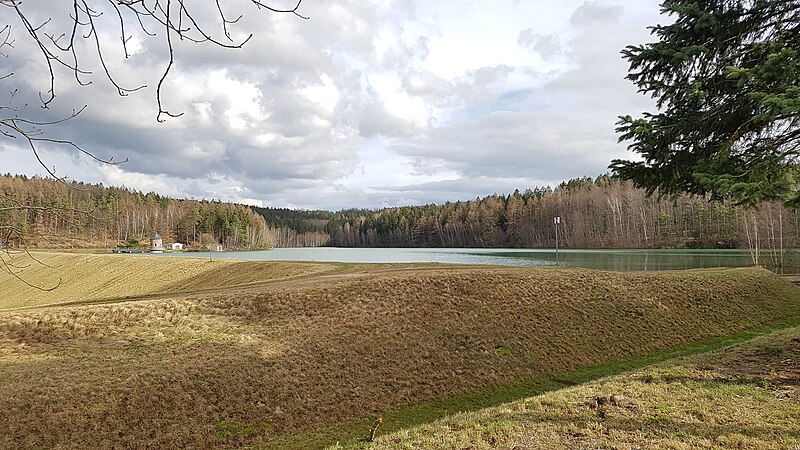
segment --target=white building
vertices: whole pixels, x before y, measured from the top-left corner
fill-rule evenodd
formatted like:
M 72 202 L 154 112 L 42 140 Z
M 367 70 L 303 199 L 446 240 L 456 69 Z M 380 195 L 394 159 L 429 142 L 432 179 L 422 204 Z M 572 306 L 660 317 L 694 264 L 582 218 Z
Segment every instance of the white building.
M 157 232 L 151 237 L 150 250 L 151 253 L 160 253 L 164 250 L 163 243 L 161 236 Z
M 183 250 L 184 244 L 180 243 L 173 243 L 171 244 L 170 245 L 170 249 L 173 250 Z

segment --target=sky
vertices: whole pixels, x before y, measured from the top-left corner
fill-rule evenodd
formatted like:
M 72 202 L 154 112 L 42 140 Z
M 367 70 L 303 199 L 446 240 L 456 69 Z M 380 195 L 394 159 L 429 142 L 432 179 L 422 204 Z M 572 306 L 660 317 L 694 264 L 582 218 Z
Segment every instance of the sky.
M 110 73 L 123 87 L 147 86 L 126 96 L 119 96 L 92 52 L 96 44 L 92 36 L 75 47 L 91 84 L 83 87 L 69 70 L 56 66 L 56 99 L 44 110 L 38 97 L 50 87 L 45 63 L 11 7 L 0 7 L 0 28 L 10 23 L 13 46 L 0 49 L 0 77 L 13 72 L 11 77 L 0 79 L 0 105 L 16 105 L 21 116 L 54 121 L 87 104 L 79 117 L 42 129 L 46 138 L 70 140 L 100 158 L 128 162 L 116 165 L 101 164 L 66 145 L 39 144 L 41 160 L 61 177 L 178 197 L 214 199 L 270 207 L 310 209 L 376 208 L 462 200 L 555 184 L 567 179 L 606 173 L 611 158 L 634 158 L 613 132 L 617 116 L 653 111 L 653 102 L 624 79 L 628 68 L 619 51 L 627 45 L 654 41 L 646 27 L 666 22 L 656 0 L 459 0 L 420 1 L 416 0 L 304 0 L 298 11 L 308 19 L 258 9 L 248 0 L 220 2 L 228 18 L 243 17 L 227 27 L 235 43 L 252 33 L 253 37 L 240 49 L 224 49 L 211 44 L 175 40 L 174 66 L 162 89 L 165 108 L 182 116 L 158 123 L 155 88 L 169 58 L 162 30 L 150 26 L 151 38 L 128 23 L 128 59 L 120 46 L 119 18 L 98 0 L 97 37 Z M 0 173 L 46 174 L 34 155 L 21 141 L 0 135 Z M 68 10 L 58 10 L 58 3 L 30 0 L 20 6 L 34 25 L 46 22 L 40 32 L 55 36 L 69 32 Z M 191 12 L 213 38 L 224 39 L 215 2 L 200 2 Z M 269 5 L 282 8 L 293 2 L 276 0 Z

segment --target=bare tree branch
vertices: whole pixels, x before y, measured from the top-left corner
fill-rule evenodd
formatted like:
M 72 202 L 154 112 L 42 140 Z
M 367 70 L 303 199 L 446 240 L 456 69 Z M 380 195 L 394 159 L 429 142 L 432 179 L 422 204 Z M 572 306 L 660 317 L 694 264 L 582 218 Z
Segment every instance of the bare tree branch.
M 242 48 L 254 35 L 248 33 L 244 39 L 235 40 L 229 28 L 238 23 L 243 15 L 227 16 L 224 0 L 215 0 L 217 19 L 209 21 L 201 20 L 200 6 L 187 0 L 72 0 L 64 13 L 41 19 L 31 12 L 30 3 L 19 0 L 0 0 L 0 7 L 11 13 L 6 24 L 0 24 L 0 58 L 9 59 L 16 56 L 15 36 L 34 46 L 36 58 L 44 65 L 47 75 L 45 85 L 37 92 L 41 109 L 49 109 L 57 98 L 65 69 L 79 87 L 94 84 L 92 66 L 122 97 L 146 88 L 147 83 L 125 86 L 114 71 L 112 45 L 102 39 L 99 30 L 118 29 L 118 46 L 126 60 L 135 52 L 129 45 L 135 36 L 160 42 L 165 46 L 165 65 L 155 89 L 156 120 L 163 123 L 167 117 L 180 117 L 183 113 L 171 113 L 164 101 L 165 85 L 176 63 L 176 42 L 184 41 L 230 49 Z M 71 140 L 53 136 L 52 130 L 67 122 L 75 120 L 90 106 L 84 105 L 56 120 L 38 119 L 27 103 L 17 102 L 19 92 L 11 88 L 7 100 L 0 102 L 0 137 L 15 139 L 24 144 L 36 160 L 51 177 L 66 183 L 67 177 L 57 173 L 56 168 L 49 166 L 41 155 L 40 147 L 49 146 L 65 147 L 103 164 L 117 165 L 128 161 L 100 158 L 94 152 Z M 44 288 L 32 285 L 19 276 L 19 271 L 25 267 L 19 267 L 9 246 L 11 236 L 24 247 L 25 230 L 12 224 L 0 223 L 0 269 L 23 283 L 38 289 L 51 290 L 57 287 Z M 24 212 L 35 213 L 44 209 L 53 214 L 66 221 L 71 214 L 92 217 L 92 211 L 61 210 L 56 206 L 34 206 L 20 203 L 7 196 L 0 195 L 0 213 Z M 249 0 L 256 9 L 309 19 L 299 11 L 303 0 L 297 0 L 292 8 L 278 8 L 257 0 Z M 0 70 L 0 82 L 10 82 L 16 76 L 15 72 Z
M 161 39 L 166 47 L 166 65 L 158 81 L 156 90 L 157 122 L 164 122 L 166 117 L 180 117 L 183 113 L 173 113 L 163 104 L 164 85 L 175 65 L 176 53 L 174 38 L 196 43 L 208 43 L 215 46 L 231 49 L 242 48 L 254 35 L 249 34 L 239 42 L 234 42 L 228 26 L 238 23 L 243 15 L 231 19 L 226 16 L 222 0 L 215 0 L 218 17 L 217 23 L 225 40 L 215 38 L 207 29 L 211 24 L 201 23 L 198 19 L 197 6 L 191 6 L 187 0 L 73 0 L 67 21 L 70 25 L 68 33 L 58 33 L 46 31 L 55 26 L 53 17 L 35 23 L 27 13 L 21 0 L 0 0 L 0 7 L 10 8 L 40 55 L 40 60 L 46 65 L 48 76 L 47 88 L 39 92 L 40 107 L 47 109 L 56 98 L 59 79 L 57 68 L 62 67 L 72 72 L 77 83 L 81 86 L 92 84 L 92 72 L 79 57 L 77 49 L 82 41 L 89 41 L 104 76 L 121 97 L 148 87 L 144 83 L 134 87 L 125 87 L 118 82 L 107 61 L 107 51 L 98 33 L 99 21 L 104 20 L 103 5 L 113 12 L 114 25 L 119 31 L 119 44 L 125 58 L 132 56 L 128 45 L 133 36 L 127 32 L 129 23 L 133 19 L 146 38 Z M 21 132 L 19 124 L 35 124 L 32 120 L 26 122 L 17 116 L 0 118 L 0 127 L 7 128 L 0 133 L 7 137 L 16 134 L 29 138 L 41 134 L 41 130 Z M 303 19 L 309 18 L 299 12 L 303 0 L 299 0 L 290 8 L 278 8 L 257 0 L 249 0 L 257 9 L 282 14 L 290 14 Z M 3 49 L 14 49 L 12 35 L 14 24 L 10 23 L 0 28 L 0 57 L 10 57 Z M 37 141 L 67 144 L 64 140 L 31 139 Z M 150 31 L 150 24 L 164 30 L 163 35 Z M 0 80 L 6 80 L 14 76 L 14 72 L 0 75 Z M 85 154 L 91 154 L 74 144 L 70 145 Z M 46 123 L 51 126 L 62 121 Z M 74 114 L 64 119 L 71 119 L 78 114 Z M 15 110 L 21 112 L 24 106 Z
M 61 277 L 55 285 L 47 287 L 34 285 L 19 274 L 25 269 L 31 265 L 20 266 L 15 263 L 15 256 L 18 255 L 25 254 L 30 257 L 34 261 L 47 267 L 50 267 L 30 254 L 27 249 L 21 251 L 13 251 L 7 248 L 3 248 L 0 252 L 0 271 L 7 273 L 18 281 L 32 288 L 39 290 L 48 292 L 57 289 L 61 284 L 63 280 Z

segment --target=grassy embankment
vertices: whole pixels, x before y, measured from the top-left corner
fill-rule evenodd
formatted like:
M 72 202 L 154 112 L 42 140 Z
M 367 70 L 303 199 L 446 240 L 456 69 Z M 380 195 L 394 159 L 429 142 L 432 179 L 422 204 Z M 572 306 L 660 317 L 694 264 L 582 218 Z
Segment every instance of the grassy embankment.
M 741 345 L 710 353 L 675 359 L 639 370 L 473 412 L 462 413 L 422 426 L 382 436 L 367 447 L 374 450 L 431 449 L 550 449 L 554 448 L 725 449 L 800 449 L 800 328 L 792 328 L 756 338 Z M 357 448 L 366 444 L 355 444 L 343 448 Z
M 29 255 L 22 253 L 13 255 L 11 270 L 35 286 L 47 289 L 57 286 L 53 291 L 36 289 L 18 281 L 5 271 L 0 271 L 0 284 L 3 288 L 0 298 L 0 310 L 78 302 L 109 301 L 135 297 L 204 291 L 287 279 L 334 269 L 331 264 L 252 261 L 210 260 L 199 255 L 195 258 L 186 258 L 147 256 L 52 253 L 37 252 Z
M 259 286 L 230 293 L 214 292 L 137 301 L 0 313 L 0 421 L 0 448 L 85 447 L 232 448 L 249 445 L 260 448 L 317 447 L 363 435 L 373 416 L 386 415 L 385 432 L 429 420 L 454 409 L 475 408 L 531 393 L 522 380 L 553 382 L 553 378 L 591 366 L 604 368 L 580 376 L 591 378 L 619 362 L 797 319 L 800 315 L 799 290 L 767 271 L 750 269 L 652 273 L 618 273 L 578 270 L 455 267 L 418 269 L 400 265 L 397 271 L 387 270 L 287 284 Z M 134 282 L 149 283 L 146 270 Z

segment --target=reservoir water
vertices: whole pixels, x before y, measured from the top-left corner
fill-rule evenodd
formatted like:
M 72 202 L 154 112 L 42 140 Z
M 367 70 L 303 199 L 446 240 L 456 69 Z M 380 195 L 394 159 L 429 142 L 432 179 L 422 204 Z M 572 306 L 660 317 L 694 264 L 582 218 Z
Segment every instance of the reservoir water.
M 370 263 L 413 263 L 417 262 L 463 264 L 481 264 L 515 266 L 562 266 L 624 271 L 674 270 L 719 267 L 744 267 L 753 266 L 749 252 L 745 250 L 691 250 L 687 249 L 667 250 L 593 250 L 561 249 L 558 253 L 553 249 L 505 249 L 439 248 L 435 249 L 421 248 L 341 248 L 319 247 L 315 248 L 278 248 L 266 251 L 165 253 L 164 256 L 203 257 L 250 260 L 345 262 Z M 784 265 L 785 273 L 800 273 L 795 265 Z M 770 266 L 770 258 L 768 254 L 763 254 L 762 265 Z M 787 257 L 787 263 L 794 258 Z

